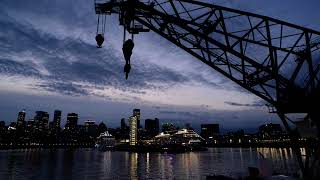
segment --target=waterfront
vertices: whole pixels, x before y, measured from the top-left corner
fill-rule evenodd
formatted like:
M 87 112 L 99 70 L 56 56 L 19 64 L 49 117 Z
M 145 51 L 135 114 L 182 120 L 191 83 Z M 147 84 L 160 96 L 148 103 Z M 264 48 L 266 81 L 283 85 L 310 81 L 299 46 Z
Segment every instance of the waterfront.
M 65 150 L 42 150 L 38 149 L 28 150 L 6 150 L 0 151 L 0 180 L 13 179 L 23 179 L 42 180 L 47 179 L 51 180 L 90 179 L 205 179 L 207 175 L 221 174 L 236 177 L 246 175 L 247 166 L 258 166 L 262 162 L 260 153 L 272 162 L 273 172 L 285 174 L 290 174 L 298 171 L 298 166 L 296 162 L 291 149 L 267 148 L 209 148 L 208 151 L 182 153 L 178 154 L 156 153 L 141 153 L 119 152 L 101 152 L 89 149 Z

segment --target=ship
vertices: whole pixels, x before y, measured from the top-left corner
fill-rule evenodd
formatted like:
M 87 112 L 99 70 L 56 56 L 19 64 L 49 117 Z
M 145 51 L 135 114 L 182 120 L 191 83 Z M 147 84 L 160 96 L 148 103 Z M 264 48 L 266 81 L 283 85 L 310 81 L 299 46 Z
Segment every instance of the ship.
M 107 131 L 105 132 L 100 134 L 96 141 L 95 148 L 99 150 L 99 151 L 103 151 L 104 153 L 104 151 L 113 150 L 115 146 L 115 138 Z

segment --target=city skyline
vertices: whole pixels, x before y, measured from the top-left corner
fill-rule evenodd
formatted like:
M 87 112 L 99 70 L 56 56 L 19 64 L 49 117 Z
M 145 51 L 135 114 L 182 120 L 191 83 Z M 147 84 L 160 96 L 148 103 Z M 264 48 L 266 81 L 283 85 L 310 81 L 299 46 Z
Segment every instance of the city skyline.
M 167 119 L 160 119 L 157 117 L 140 118 L 141 114 L 141 110 L 136 108 L 131 111 L 128 116 L 119 118 L 114 124 L 107 120 L 102 120 L 90 118 L 85 119 L 83 118 L 80 122 L 81 113 L 77 112 L 65 112 L 60 109 L 56 109 L 51 112 L 41 110 L 37 110 L 33 112 L 23 109 L 20 111 L 16 112 L 16 118 L 10 121 L 4 121 L 0 119 L 0 121 L 4 122 L 8 127 L 14 125 L 16 129 L 23 126 L 27 126 L 28 122 L 32 122 L 32 124 L 39 121 L 42 128 L 48 128 L 59 129 L 69 128 L 72 124 L 74 129 L 79 125 L 84 125 L 89 122 L 94 122 L 92 123 L 97 124 L 104 123 L 108 128 L 115 129 L 124 129 L 130 127 L 130 121 L 133 117 L 137 118 L 135 123 L 138 129 L 144 129 L 151 132 L 148 133 L 155 135 L 154 131 L 161 132 L 162 128 L 167 125 L 172 126 L 175 128 L 180 129 L 186 128 L 187 129 L 191 128 L 200 133 L 203 129 L 203 126 L 209 125 L 217 126 L 218 130 L 212 130 L 220 132 L 224 134 L 236 131 L 243 130 L 247 133 L 256 133 L 259 129 L 258 127 L 273 122 L 266 121 L 263 123 L 254 126 L 235 128 L 227 128 L 222 125 L 217 121 L 204 121 L 197 124 L 191 124 L 186 121 L 178 121 Z M 140 127 L 138 128 L 138 119 L 140 119 Z M 133 113 L 138 110 L 139 114 Z M 279 126 L 283 126 L 279 124 Z M 45 120 L 42 119 L 45 118 Z
M 168 42 L 161 39 L 153 33 L 136 36 L 136 45 L 133 55 L 133 62 L 134 72 L 127 81 L 123 78 L 122 69 L 123 58 L 120 51 L 122 43 L 122 29 L 118 27 L 114 17 L 109 20 L 106 32 L 106 42 L 103 49 L 96 49 L 94 39 L 96 22 L 91 2 L 83 0 L 76 3 L 59 0 L 55 2 L 46 1 L 31 5 L 24 1 L 14 2 L 5 0 L 0 3 L 0 22 L 1 26 L 0 33 L 4 40 L 0 45 L 1 59 L 0 78 L 1 82 L 0 87 L 0 119 L 9 122 L 16 118 L 16 112 L 22 109 L 33 111 L 40 108 L 44 111 L 51 112 L 58 107 L 69 112 L 82 112 L 79 121 L 83 121 L 89 118 L 107 121 L 112 125 L 117 125 L 120 118 L 129 116 L 133 107 L 138 107 L 144 111 L 141 118 L 145 119 L 155 117 L 196 125 L 203 123 L 217 122 L 230 129 L 234 129 L 252 126 L 252 128 L 267 122 L 280 122 L 276 116 L 268 113 L 263 101 L 247 92 L 209 68 L 196 61 L 191 57 Z M 270 16 L 314 29 L 320 29 L 316 14 L 318 1 L 310 1 L 306 3 L 299 1 L 285 1 L 291 4 L 291 10 L 287 12 L 285 2 L 280 4 L 275 0 L 264 2 L 253 2 L 248 0 L 239 2 L 219 0 L 214 2 L 217 4 Z M 48 9 L 44 13 L 41 9 Z

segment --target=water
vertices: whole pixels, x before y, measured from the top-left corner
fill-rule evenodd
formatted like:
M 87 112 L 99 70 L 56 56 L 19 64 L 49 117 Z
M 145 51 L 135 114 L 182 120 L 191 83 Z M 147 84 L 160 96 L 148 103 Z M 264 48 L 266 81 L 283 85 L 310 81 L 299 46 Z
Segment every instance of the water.
M 298 170 L 298 166 L 296 162 L 291 149 L 265 148 L 209 148 L 209 150 L 202 152 L 193 152 L 178 154 L 145 153 L 113 152 L 101 152 L 93 150 L 87 150 L 81 149 L 72 151 L 70 150 L 16 150 L 0 151 L 0 180 L 17 180 L 21 179 L 44 180 L 70 180 L 74 179 L 78 180 L 105 179 L 188 179 L 205 179 L 206 175 L 221 174 L 236 177 L 246 175 L 248 166 L 259 166 L 262 162 L 260 153 L 272 163 L 273 171 L 286 174 L 294 173 Z

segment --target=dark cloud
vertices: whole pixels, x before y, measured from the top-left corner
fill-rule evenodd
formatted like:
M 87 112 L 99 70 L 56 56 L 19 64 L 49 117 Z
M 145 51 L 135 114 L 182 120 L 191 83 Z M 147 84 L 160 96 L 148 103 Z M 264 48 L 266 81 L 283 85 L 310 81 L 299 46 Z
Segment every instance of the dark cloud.
M 233 106 L 246 107 L 261 107 L 265 106 L 265 103 L 259 102 L 250 104 L 246 104 L 234 102 L 227 101 L 223 103 Z
M 55 82 L 51 82 L 49 83 L 45 83 L 37 85 L 36 86 L 41 88 L 42 89 L 49 91 L 54 92 L 61 94 L 75 96 L 88 95 L 90 94 L 89 91 L 85 90 L 81 85 L 77 85 L 70 82 L 71 83 Z

